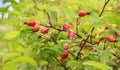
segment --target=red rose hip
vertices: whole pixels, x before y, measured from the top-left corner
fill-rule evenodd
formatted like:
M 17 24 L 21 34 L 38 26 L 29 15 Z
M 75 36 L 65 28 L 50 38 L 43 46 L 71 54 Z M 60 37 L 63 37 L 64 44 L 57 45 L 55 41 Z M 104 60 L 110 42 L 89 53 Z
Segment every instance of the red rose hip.
M 40 31 L 39 30 L 39 25 L 38 27 L 37 25 L 33 27 L 33 31 L 36 32 Z
M 117 40 L 113 37 L 111 36 L 107 36 L 109 37 L 106 37 L 106 41 L 107 40 L 110 42 L 115 42 Z
M 61 59 L 64 59 L 68 57 L 68 51 L 66 50 L 64 50 L 61 55 Z
M 28 26 L 32 26 L 32 27 L 36 25 L 36 22 L 33 20 L 28 20 L 30 21 L 26 22 Z
M 68 29 L 68 37 L 69 39 L 73 38 L 75 34 L 74 35 L 74 31 L 70 29 L 69 31 Z
M 79 17 L 83 17 L 90 14 L 90 12 L 82 11 L 80 11 L 78 15 Z
M 66 23 L 64 23 L 63 26 L 63 30 L 68 31 L 70 27 L 70 25 Z
M 68 50 L 69 47 L 68 44 L 64 44 L 63 47 L 64 50 Z
M 42 35 L 43 34 L 47 34 L 49 30 L 49 28 L 45 28 L 41 30 Z
M 78 15 L 80 17 L 86 16 L 86 11 L 80 11 Z

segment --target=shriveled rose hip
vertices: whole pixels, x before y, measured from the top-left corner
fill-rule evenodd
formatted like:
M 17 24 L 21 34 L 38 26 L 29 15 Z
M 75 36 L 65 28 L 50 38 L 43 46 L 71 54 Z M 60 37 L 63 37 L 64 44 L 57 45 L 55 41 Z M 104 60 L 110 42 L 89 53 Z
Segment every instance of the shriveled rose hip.
M 75 36 L 75 34 L 73 30 L 69 29 L 68 32 L 68 38 L 71 39 Z
M 42 35 L 43 34 L 47 34 L 49 30 L 49 28 L 45 28 L 41 30 Z

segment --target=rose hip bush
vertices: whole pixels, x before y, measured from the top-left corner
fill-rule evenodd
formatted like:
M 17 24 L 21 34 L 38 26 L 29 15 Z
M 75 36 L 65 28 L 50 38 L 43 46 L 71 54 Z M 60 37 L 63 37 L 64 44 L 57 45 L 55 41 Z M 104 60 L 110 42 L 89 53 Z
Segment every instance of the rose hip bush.
M 1 36 L 0 43 L 0 70 L 119 70 L 120 68 L 120 14 L 120 1 L 118 0 L 79 0 L 43 0 L 22 0 L 18 3 L 13 0 L 4 0 L 4 2 L 11 2 L 11 6 L 13 6 L 14 11 L 7 11 L 8 7 L 0 9 L 0 10 L 2 14 L 6 13 L 10 13 L 7 19 L 1 18 L 0 22 L 0 26 L 2 27 L 0 30 L 0 38 Z

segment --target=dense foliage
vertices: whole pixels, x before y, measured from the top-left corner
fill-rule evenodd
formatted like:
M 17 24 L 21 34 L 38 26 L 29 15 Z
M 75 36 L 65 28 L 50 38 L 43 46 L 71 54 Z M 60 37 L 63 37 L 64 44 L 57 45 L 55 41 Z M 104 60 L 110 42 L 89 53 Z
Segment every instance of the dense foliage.
M 9 6 L 3 7 L 0 6 L 1 17 L 0 22 L 0 70 L 120 70 L 120 15 L 120 0 L 21 0 L 18 2 L 19 0 L 1 0 L 1 6 L 3 1 L 3 4 L 10 2 Z M 6 13 L 9 14 L 7 18 L 5 16 Z

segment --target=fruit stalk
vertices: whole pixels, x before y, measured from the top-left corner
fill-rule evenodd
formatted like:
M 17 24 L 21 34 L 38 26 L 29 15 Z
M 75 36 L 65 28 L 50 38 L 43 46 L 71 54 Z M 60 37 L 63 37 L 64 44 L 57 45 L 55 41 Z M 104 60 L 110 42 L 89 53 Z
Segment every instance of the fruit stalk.
M 104 5 L 101 12 L 100 11 L 99 17 L 101 17 L 107 4 L 108 4 L 110 0 L 107 0 Z

